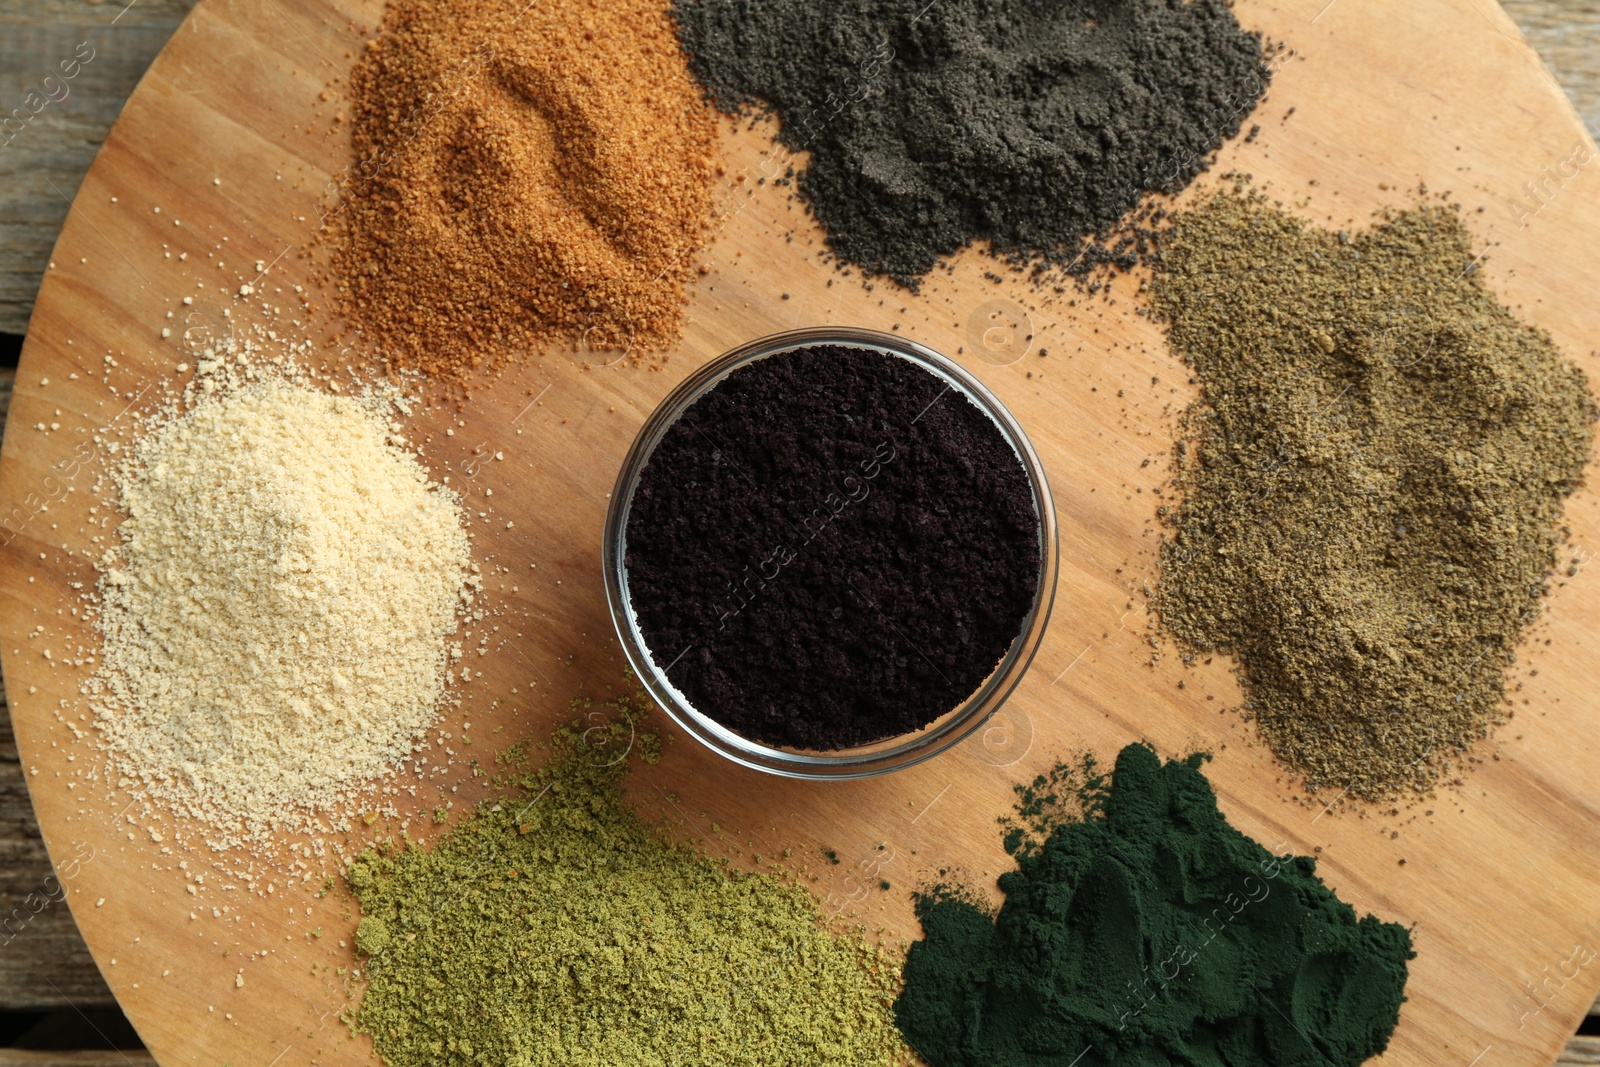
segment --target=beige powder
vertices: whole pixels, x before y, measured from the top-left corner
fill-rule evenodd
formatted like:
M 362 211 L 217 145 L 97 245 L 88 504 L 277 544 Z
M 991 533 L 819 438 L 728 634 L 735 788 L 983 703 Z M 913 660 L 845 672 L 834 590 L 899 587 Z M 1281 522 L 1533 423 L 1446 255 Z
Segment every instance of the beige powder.
M 435 484 L 398 433 L 391 406 L 379 398 L 335 396 L 274 374 L 211 393 L 145 435 L 113 473 L 123 515 L 119 544 L 101 564 L 103 664 L 90 688 L 98 722 L 123 785 L 206 824 L 203 831 L 213 845 L 265 840 L 274 830 L 315 830 L 322 815 L 392 774 L 434 720 L 445 692 L 457 611 L 472 599 L 469 546 L 454 494 Z

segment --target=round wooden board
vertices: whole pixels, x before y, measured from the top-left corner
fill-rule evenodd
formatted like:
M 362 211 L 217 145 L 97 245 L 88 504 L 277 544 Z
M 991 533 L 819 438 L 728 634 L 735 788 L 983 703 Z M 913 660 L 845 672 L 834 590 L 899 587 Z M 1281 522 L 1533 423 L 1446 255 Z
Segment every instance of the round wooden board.
M 1388 1063 L 1494 1067 L 1551 1062 L 1600 986 L 1600 758 L 1583 697 L 1600 669 L 1593 631 L 1600 591 L 1586 566 L 1562 577 L 1516 669 L 1518 717 L 1480 750 L 1464 785 L 1413 811 L 1328 811 L 1292 801 L 1293 784 L 1228 707 L 1238 692 L 1223 663 L 1188 670 L 1170 653 L 1152 667 L 1141 586 L 1154 579 L 1155 507 L 1188 377 L 1138 310 L 1137 278 L 1122 278 L 1109 301 L 1042 297 L 1019 282 L 985 280 L 991 261 L 971 252 L 914 297 L 886 283 L 869 290 L 821 262 L 819 236 L 788 188 L 753 180 L 782 167 L 765 132 L 727 129 L 723 142 L 730 177 L 683 341 L 662 370 L 547 354 L 476 390 L 463 411 L 434 406 L 412 425 L 436 471 L 467 492 L 498 634 L 467 694 L 478 756 L 518 738 L 539 739 L 578 695 L 605 696 L 625 685 L 599 571 L 600 525 L 619 460 L 648 412 L 682 374 L 738 341 L 791 326 L 848 323 L 899 331 L 962 358 L 1022 420 L 1049 469 L 1062 531 L 1062 573 L 1051 630 L 1029 676 L 988 731 L 945 757 L 884 779 L 836 784 L 786 782 L 729 766 L 682 738 L 630 785 L 638 804 L 743 863 L 793 847 L 831 913 L 854 911 L 898 940 L 917 935 L 906 890 L 941 866 L 985 881 L 1007 866 L 993 821 L 1010 803 L 1010 786 L 1064 753 L 1148 739 L 1167 755 L 1214 750 L 1209 772 L 1232 823 L 1277 851 L 1318 852 L 1326 880 L 1359 910 L 1414 925 L 1418 956 Z M 95 643 L 74 612 L 104 542 L 88 515 L 105 462 L 90 433 L 145 409 L 186 353 L 160 330 L 197 307 L 260 320 L 259 308 L 229 295 L 250 280 L 291 317 L 325 188 L 349 159 L 318 94 L 347 71 L 378 3 L 203 0 L 150 70 L 99 155 L 60 238 L 28 332 L 0 466 L 0 655 L 34 805 L 75 916 L 110 986 L 161 1063 L 363 1062 L 371 1050 L 338 1020 L 348 988 L 328 967 L 349 966 L 350 900 L 279 879 L 273 895 L 211 884 L 191 896 L 177 862 L 210 870 L 211 855 L 160 841 L 120 816 L 127 798 L 75 776 L 99 762 L 82 725 L 81 677 L 65 650 Z M 1595 375 L 1600 334 L 1600 175 L 1573 167 L 1594 148 L 1550 77 L 1491 0 L 1240 2 L 1240 20 L 1295 49 L 1279 66 L 1253 142 L 1227 145 L 1216 171 L 1245 170 L 1293 210 L 1329 225 L 1362 225 L 1379 206 L 1412 203 L 1419 182 L 1465 206 L 1491 287 Z M 1034 350 L 1012 364 L 972 355 L 996 300 L 1025 307 Z M 1598 497 L 1586 489 L 1567 508 L 1580 561 L 1600 548 Z M 449 775 L 458 816 L 480 792 L 460 752 Z M 418 790 L 413 835 L 441 796 Z M 362 833 L 395 832 L 387 817 Z

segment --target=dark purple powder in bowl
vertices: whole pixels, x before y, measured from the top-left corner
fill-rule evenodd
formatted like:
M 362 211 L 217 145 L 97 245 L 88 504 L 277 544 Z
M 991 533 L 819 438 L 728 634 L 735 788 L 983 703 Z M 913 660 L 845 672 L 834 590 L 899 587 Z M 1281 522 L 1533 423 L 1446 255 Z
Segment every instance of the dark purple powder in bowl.
M 817 344 L 782 352 L 734 370 L 669 427 L 641 473 L 627 519 L 625 561 L 630 599 L 651 657 L 696 709 L 748 739 L 784 747 L 832 750 L 874 742 L 923 728 L 970 697 L 1011 647 L 1035 601 L 1040 571 L 1040 521 L 1024 465 L 993 420 L 944 380 L 907 359 L 875 350 Z

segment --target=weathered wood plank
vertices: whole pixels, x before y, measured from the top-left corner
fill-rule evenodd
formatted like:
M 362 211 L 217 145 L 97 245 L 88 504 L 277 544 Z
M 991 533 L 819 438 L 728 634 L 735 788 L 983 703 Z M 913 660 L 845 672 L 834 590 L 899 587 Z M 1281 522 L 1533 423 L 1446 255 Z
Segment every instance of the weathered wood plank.
M 1503 6 L 1545 62 L 1573 102 L 1592 136 L 1600 138 L 1600 0 L 1502 0 Z
M 50 251 L 81 180 L 110 127 L 148 66 L 195 0 L 138 0 L 134 4 L 96 0 L 0 0 L 0 177 L 0 331 L 23 333 Z
M 1600 1037 L 1576 1035 L 1562 1052 L 1554 1067 L 1578 1067 L 1578 1065 L 1600 1065 Z

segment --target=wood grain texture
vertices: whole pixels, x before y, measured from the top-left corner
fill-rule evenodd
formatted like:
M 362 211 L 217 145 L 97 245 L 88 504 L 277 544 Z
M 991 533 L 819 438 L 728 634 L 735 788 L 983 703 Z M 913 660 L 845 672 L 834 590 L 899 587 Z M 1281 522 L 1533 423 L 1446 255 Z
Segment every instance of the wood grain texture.
M 11 1010 L 40 1010 L 76 1006 L 105 1007 L 114 1003 L 60 895 L 29 799 L 6 705 L 4 682 L 0 679 L 0 1008 Z M 0 428 L 4 427 L 15 371 L 0 367 Z
M 30 807 L 8 715 L 0 701 L 0 1005 L 11 1010 L 43 1010 L 67 1007 L 107 1007 L 114 1003 L 61 897 L 60 881 L 55 875 Z
M 23 333 L 47 259 L 83 176 L 127 98 L 155 56 L 193 5 L 193 0 L 140 0 L 124 9 L 125 0 L 0 0 L 0 119 L 10 119 L 0 130 L 0 332 Z M 60 64 L 72 62 L 83 45 L 92 50 L 92 60 L 78 65 L 75 78 L 63 79 Z
M 1226 707 L 1238 694 L 1223 664 L 1189 672 L 1170 655 L 1151 667 L 1138 588 L 1154 576 L 1154 501 L 1188 378 L 1143 316 L 1132 277 L 1115 287 L 1114 302 L 1081 304 L 982 279 L 993 264 L 971 253 L 917 296 L 842 280 L 820 259 L 818 236 L 782 188 L 745 182 L 722 191 L 730 212 L 703 258 L 710 269 L 693 294 L 686 336 L 664 371 L 590 364 L 558 350 L 478 389 L 453 438 L 442 433 L 450 411 L 433 407 L 414 422 L 431 464 L 491 519 L 478 530 L 479 560 L 517 575 L 488 583 L 508 643 L 483 659 L 466 707 L 479 737 L 534 738 L 566 715 L 569 698 L 623 684 L 598 571 L 597 539 L 615 469 L 639 424 L 680 375 L 738 341 L 791 326 L 850 323 L 900 331 L 955 354 L 995 298 L 1024 304 L 1045 357 L 990 364 L 970 348 L 963 358 L 1022 420 L 1049 468 L 1063 533 L 1062 576 L 1051 634 L 996 728 L 937 761 L 874 781 L 825 785 L 780 781 L 728 767 L 685 740 L 630 786 L 645 813 L 676 821 L 740 863 L 793 846 L 797 862 L 833 847 L 846 862 L 812 868 L 829 909 L 852 910 L 896 939 L 916 934 L 904 887 L 951 864 L 984 883 L 1006 864 L 992 821 L 1009 804 L 1011 784 L 1075 748 L 1107 753 L 1142 736 L 1168 754 L 1213 749 L 1210 773 L 1231 821 L 1269 846 L 1320 855 L 1323 875 L 1356 908 L 1415 925 L 1419 956 L 1388 1064 L 1550 1064 L 1595 996 L 1600 970 L 1573 949 L 1600 946 L 1600 762 L 1586 710 L 1600 661 L 1593 634 L 1600 592 L 1588 570 L 1561 582 L 1519 668 L 1519 718 L 1478 752 L 1485 762 L 1429 810 L 1330 812 L 1291 803 L 1284 774 Z M 315 234 L 315 193 L 346 161 L 342 143 L 303 131 L 376 4 L 286 0 L 266 7 L 206 0 L 154 65 L 97 159 L 38 298 L 0 463 L 0 659 L 11 687 L 21 762 L 57 866 L 80 860 L 67 899 L 123 1008 L 162 1062 L 360 1060 L 336 1021 L 346 991 L 310 966 L 349 965 L 346 901 L 285 883 L 278 894 L 187 895 L 176 861 L 211 861 L 118 823 L 122 800 L 73 778 L 94 756 L 58 716 L 78 715 L 77 674 L 24 635 L 43 624 L 53 645 L 88 642 L 64 583 L 93 581 L 88 491 L 104 457 L 74 462 L 74 449 L 151 383 L 172 381 L 182 353 L 158 332 L 182 296 L 197 294 L 245 319 L 267 317 L 228 296 L 257 260 L 278 262 L 265 284 L 269 298 L 306 278 L 297 251 Z M 1575 116 L 1506 17 L 1467 0 L 1262 2 L 1241 3 L 1243 21 L 1295 46 L 1260 114 L 1259 140 L 1225 148 L 1219 167 L 1246 169 L 1299 212 L 1342 227 L 1407 199 L 1407 185 L 1450 190 L 1467 208 L 1490 285 L 1597 375 L 1600 316 L 1589 287 L 1600 270 L 1600 180 L 1584 169 L 1536 212 L 1517 206 L 1527 183 L 1586 143 Z M 760 174 L 774 159 L 761 131 L 725 134 L 730 173 Z M 1600 552 L 1600 500 L 1587 489 L 1568 508 L 1579 552 Z M 458 813 L 481 790 L 459 763 Z M 439 796 L 416 798 L 413 834 Z M 868 889 L 867 873 L 893 881 L 896 893 Z M 166 243 L 191 252 L 187 264 L 161 256 Z M 226 239 L 227 271 L 205 257 Z
M 75 1051 L 36 1051 L 0 1048 L 0 1067 L 151 1067 L 155 1062 L 148 1052 L 143 1050 Z

